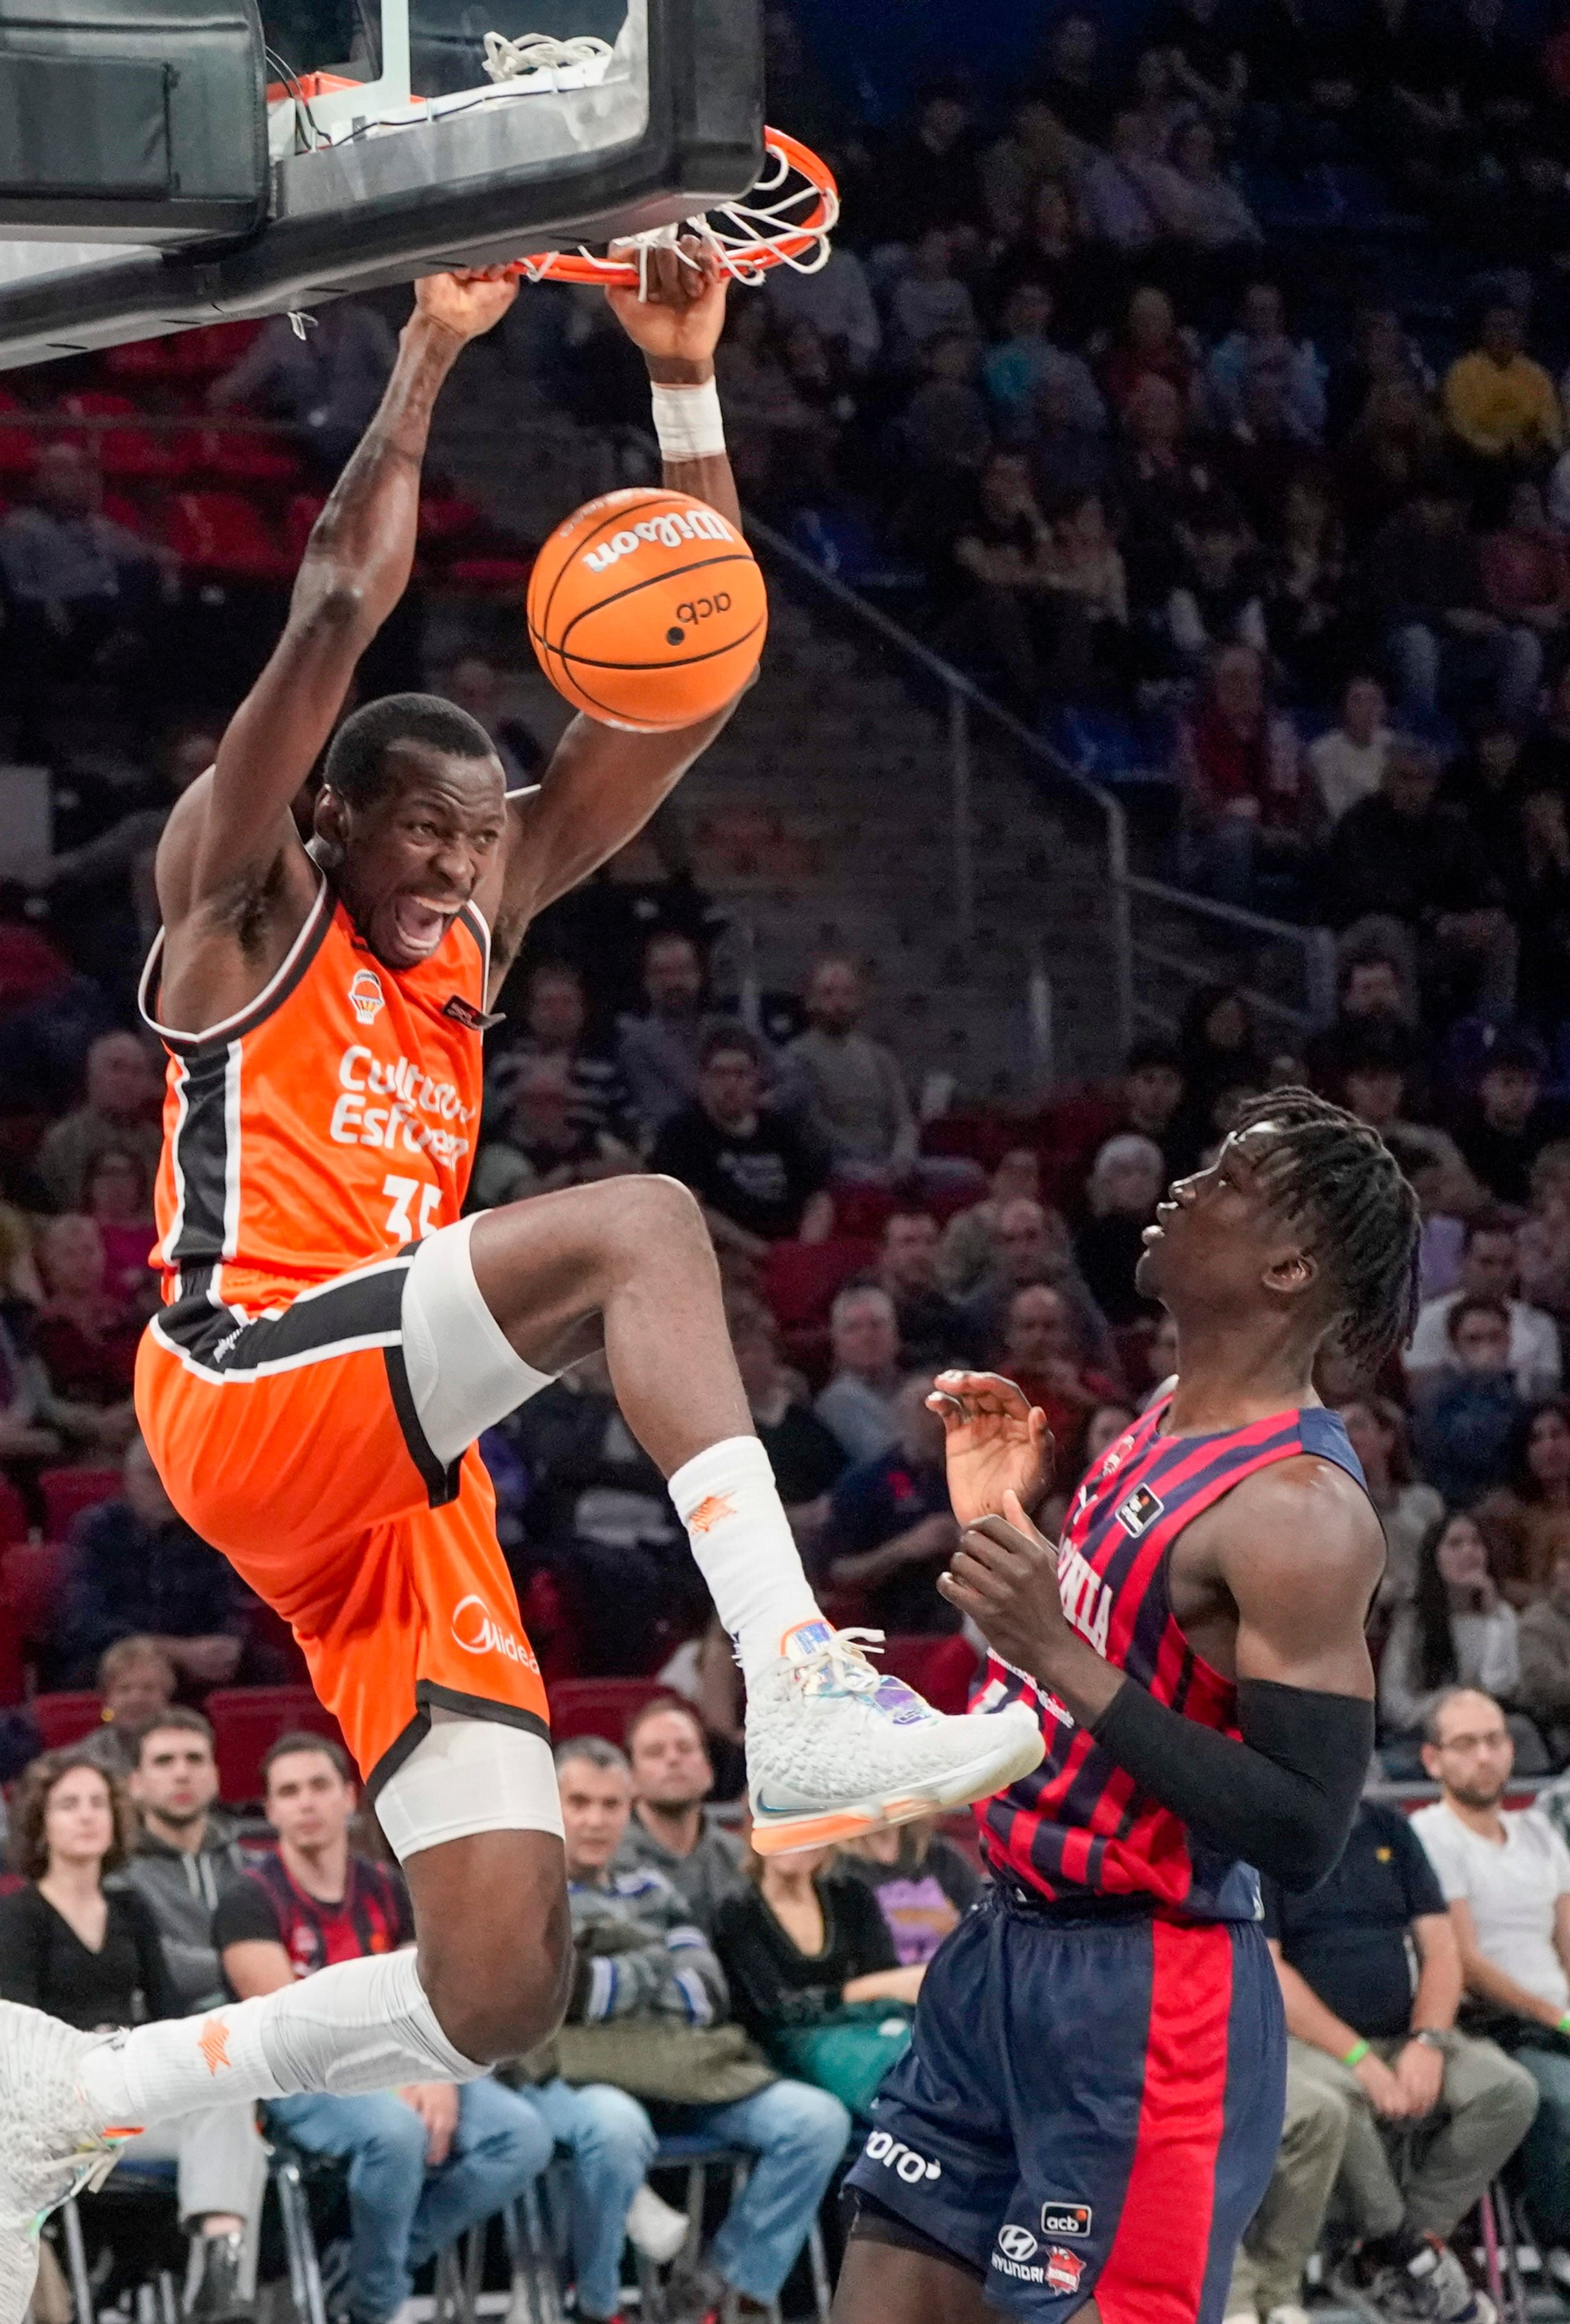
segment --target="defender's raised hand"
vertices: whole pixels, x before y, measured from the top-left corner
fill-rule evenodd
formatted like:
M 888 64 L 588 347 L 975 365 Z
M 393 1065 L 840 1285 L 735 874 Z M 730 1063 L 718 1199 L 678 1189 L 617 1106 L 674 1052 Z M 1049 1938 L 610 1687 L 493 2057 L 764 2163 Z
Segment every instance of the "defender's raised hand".
M 711 375 L 713 355 L 724 326 L 728 278 L 710 250 L 689 235 L 677 247 L 659 247 L 647 254 L 644 290 L 607 286 L 605 296 L 623 329 L 646 355 L 653 379 L 673 384 Z M 612 244 L 610 256 L 635 259 L 637 254 L 627 244 Z
M 963 1527 L 1003 1512 L 1005 1496 L 1011 1490 L 1027 1511 L 1038 1504 L 1051 1479 L 1054 1447 L 1044 1413 L 1030 1404 L 1017 1385 L 1001 1375 L 950 1370 L 937 1375 L 927 1405 L 944 1420 L 947 1482 L 955 1515 Z

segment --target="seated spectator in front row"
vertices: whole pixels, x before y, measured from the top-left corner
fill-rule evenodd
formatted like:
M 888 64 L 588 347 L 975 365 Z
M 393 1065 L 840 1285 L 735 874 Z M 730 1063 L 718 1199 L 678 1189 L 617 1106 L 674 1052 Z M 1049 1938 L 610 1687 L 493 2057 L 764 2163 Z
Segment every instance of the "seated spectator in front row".
M 245 1875 L 248 1863 L 239 1845 L 234 1821 L 218 1808 L 219 1784 L 211 1725 L 199 1711 L 174 1705 L 161 1711 L 139 1735 L 125 1789 L 139 1815 L 140 1831 L 124 1878 L 143 1895 L 157 1923 L 164 1957 L 185 2014 L 220 2007 L 226 1997 L 221 1963 L 212 1933 L 212 1914 L 222 1899 Z
M 1494 2045 L 1455 2030 L 1463 1987 L 1459 1953 L 1442 1892 L 1418 1840 L 1400 1811 L 1364 1801 L 1334 1871 L 1307 1895 L 1264 1883 L 1265 1925 L 1280 1978 L 1288 2036 L 1287 2132 L 1270 2186 L 1240 2250 L 1226 2308 L 1228 2324 L 1300 2312 L 1302 2273 L 1321 2233 L 1333 2183 L 1356 2245 L 1334 2269 L 1332 2284 L 1359 2313 L 1474 2324 L 1485 2314 L 1447 2240 L 1519 2144 L 1538 2108 L 1532 2077 Z
M 908 2046 L 908 2024 L 894 2018 L 896 2006 L 915 2006 L 925 1966 L 899 1964 L 888 1923 L 866 1886 L 840 1865 L 838 1847 L 831 1845 L 764 1858 L 748 1850 L 745 1884 L 719 1907 L 714 1945 L 729 1983 L 734 2014 L 756 2043 L 779 2063 L 835 2095 L 858 2120 L 866 2120 L 879 2082 Z M 856 2015 L 862 2005 L 876 2003 L 882 2021 L 873 2029 Z M 834 2034 L 854 2024 L 862 2038 L 853 2045 L 834 2043 Z
M 959 1627 L 954 1611 L 937 1593 L 935 1580 L 959 1541 L 947 1491 L 942 1422 L 926 1406 L 933 1376 L 924 1372 L 906 1379 L 897 1397 L 898 1440 L 888 1451 L 847 1471 L 833 1490 L 829 1515 L 811 1563 L 819 1583 L 867 1597 L 870 1621 L 888 1632 L 947 1633 Z
M 76 1746 L 34 1760 L 10 1806 L 13 1859 L 28 1886 L 0 1899 L 0 1997 L 42 2010 L 86 2031 L 185 2015 L 186 2005 L 166 1965 L 154 1915 L 137 1890 L 104 1882 L 125 1865 L 134 1821 L 118 1782 Z M 256 2238 L 266 2181 L 266 2159 L 249 2104 L 216 2105 L 141 2133 L 120 2150 L 123 2161 L 176 2161 L 181 2224 L 201 2242 L 199 2279 L 186 2315 L 231 2324 L 252 2315 Z
M 530 2102 L 485 2075 L 459 2086 L 441 2080 L 349 2098 L 321 2093 L 274 2099 L 268 2107 L 268 2123 L 306 2151 L 347 2163 L 351 2231 L 347 2307 L 355 2324 L 384 2324 L 411 2296 L 413 2271 L 459 2236 L 517 2198 L 550 2163 L 553 2136 Z M 263 1759 L 265 1809 L 278 1837 L 277 1852 L 261 1858 L 218 1902 L 211 1927 L 227 1990 L 239 2000 L 271 1993 L 335 1961 L 391 1951 L 413 1942 L 412 1919 L 398 1873 L 351 1852 L 347 1835 L 357 1801 L 346 1754 L 328 1738 L 298 1732 L 278 1738 Z
M 885 1221 L 879 1254 L 878 1281 L 894 1303 L 900 1347 L 910 1366 L 941 1366 L 971 1361 L 978 1352 L 971 1328 L 956 1300 L 939 1286 L 937 1276 L 940 1233 L 936 1221 L 926 1212 L 898 1210 Z
M 1457 1289 L 1424 1303 L 1403 1361 L 1410 1388 L 1418 1394 L 1454 1360 L 1447 1339 L 1448 1316 L 1463 1297 L 1491 1299 L 1507 1304 L 1509 1362 L 1522 1398 L 1538 1397 L 1559 1388 L 1562 1359 L 1554 1319 L 1519 1299 L 1519 1264 L 1516 1229 L 1510 1218 L 1494 1210 L 1484 1210 L 1466 1222 Z
M 837 1293 L 829 1310 L 833 1364 L 831 1379 L 815 1400 L 815 1416 L 832 1432 L 851 1462 L 869 1462 L 885 1451 L 898 1436 L 897 1401 L 904 1373 L 895 1305 L 888 1292 L 875 1285 L 852 1285 Z
M 756 1042 L 742 1027 L 716 1027 L 705 1037 L 699 1050 L 697 1102 L 667 1119 L 650 1156 L 650 1167 L 685 1183 L 700 1201 L 717 1247 L 761 1259 L 773 1241 L 793 1237 L 808 1241 L 821 1241 L 832 1229 L 833 1207 L 825 1188 L 826 1169 L 793 1121 L 762 1102 L 762 1065 Z
M 557 1755 L 577 1969 L 558 2049 L 561 2072 L 532 2095 L 554 2137 L 575 2149 L 572 2247 L 580 2319 L 614 2319 L 620 2306 L 619 2273 L 623 2236 L 639 2222 L 629 2215 L 658 2144 L 645 2106 L 618 2084 L 635 2076 L 640 2096 L 659 2103 L 670 2126 L 751 2151 L 756 2163 L 715 2238 L 692 2305 L 718 2311 L 734 2296 L 763 2307 L 775 2300 L 808 2233 L 825 2190 L 851 2135 L 849 2114 L 827 2093 L 779 2077 L 728 2020 L 728 1995 L 719 1965 L 676 1890 L 653 1869 L 613 1869 L 629 1822 L 633 1783 L 624 1756 L 596 1737 L 564 1743 Z
M 1445 1327 L 1451 1363 L 1422 1395 L 1415 1418 L 1414 1442 L 1426 1473 L 1450 1504 L 1469 1505 L 1505 1478 L 1510 1444 L 1524 1409 L 1510 1364 L 1510 1323 L 1505 1303 L 1492 1297 L 1462 1296 L 1450 1310 Z
M 628 1723 L 624 1744 L 632 1777 L 632 1811 L 616 1859 L 616 1868 L 651 1868 L 679 1891 L 697 1923 L 712 1940 L 716 1914 L 723 1900 L 741 1886 L 741 1844 L 704 1803 L 713 1794 L 715 1775 L 703 1722 L 694 1705 L 673 1696 L 652 1701 Z
M 1538 2085 L 1541 2103 L 1520 2153 L 1532 2232 L 1556 2289 L 1570 2290 L 1570 2175 L 1565 2163 L 1570 2120 L 1570 1851 L 1542 1807 L 1506 1812 L 1501 1804 L 1514 1767 L 1514 1746 L 1500 1703 L 1486 1692 L 1464 1688 L 1443 1695 L 1429 1714 L 1423 1759 L 1427 1775 L 1440 1784 L 1441 1799 L 1414 1814 L 1411 1825 L 1435 1868 L 1454 1925 L 1473 2022 L 1512 2054 Z
M 1501 1595 L 1489 1568 L 1486 1547 L 1475 1519 L 1464 1510 L 1454 1510 L 1434 1524 L 1419 1549 L 1413 1599 L 1396 1611 L 1379 1670 L 1379 1702 L 1381 1723 L 1392 1738 L 1407 1738 L 1408 1751 L 1398 1754 L 1399 1773 L 1413 1774 L 1411 1746 L 1423 1730 L 1434 1703 L 1446 1689 L 1475 1685 L 1492 1694 L 1513 1698 L 1519 1680 L 1518 1619 L 1514 1609 Z
M 66 1685 L 90 1685 L 96 1663 L 107 1646 L 132 1635 L 155 1637 L 186 1683 L 199 1689 L 226 1684 L 236 1675 L 245 1651 L 245 1626 L 241 1591 L 226 1561 L 199 1537 L 173 1508 L 144 1443 L 135 1435 L 124 1454 L 121 1497 L 88 1510 L 77 1520 L 63 1606 L 52 1643 Z

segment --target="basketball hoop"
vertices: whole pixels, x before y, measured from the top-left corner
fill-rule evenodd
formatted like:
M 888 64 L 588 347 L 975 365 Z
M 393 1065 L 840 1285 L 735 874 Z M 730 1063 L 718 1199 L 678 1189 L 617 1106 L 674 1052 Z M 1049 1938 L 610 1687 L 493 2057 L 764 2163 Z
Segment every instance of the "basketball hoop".
M 840 215 L 837 185 L 827 165 L 808 147 L 782 132 L 765 128 L 766 167 L 745 198 L 694 217 L 628 237 L 624 247 L 636 254 L 611 259 L 586 250 L 540 253 L 514 261 L 512 270 L 525 279 L 645 290 L 649 252 L 679 246 L 682 237 L 696 237 L 735 281 L 751 286 L 761 282 L 768 270 L 783 264 L 802 274 L 818 272 L 829 258 L 829 236 Z

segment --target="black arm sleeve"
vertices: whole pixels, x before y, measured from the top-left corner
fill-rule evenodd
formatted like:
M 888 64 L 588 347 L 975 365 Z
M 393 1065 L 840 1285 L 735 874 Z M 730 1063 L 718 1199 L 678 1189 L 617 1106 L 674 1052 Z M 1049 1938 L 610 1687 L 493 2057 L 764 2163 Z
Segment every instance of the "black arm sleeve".
M 1240 1740 L 1202 1727 L 1157 1702 L 1144 1688 L 1130 1679 L 1091 1728 L 1095 1740 L 1148 1794 L 1214 1845 L 1238 1856 L 1290 1891 L 1308 1890 L 1334 1868 L 1352 1825 L 1374 1746 L 1374 1705 L 1370 1702 L 1259 1680 L 1240 1681 L 1237 1691 Z

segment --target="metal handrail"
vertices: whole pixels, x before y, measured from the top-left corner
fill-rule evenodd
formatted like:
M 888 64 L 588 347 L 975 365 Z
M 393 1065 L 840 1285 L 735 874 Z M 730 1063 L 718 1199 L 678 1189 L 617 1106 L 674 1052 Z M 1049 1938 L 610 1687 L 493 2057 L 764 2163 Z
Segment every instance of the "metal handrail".
M 1133 1035 L 1132 943 L 1129 893 L 1127 819 L 1122 802 L 1080 770 L 965 673 L 836 577 L 827 573 L 789 539 L 748 511 L 747 535 L 943 687 L 947 710 L 954 846 L 956 918 L 961 941 L 969 945 L 975 934 L 975 890 L 972 809 L 971 715 L 979 711 L 1055 782 L 1067 787 L 1092 804 L 1102 820 L 1112 915 L 1112 939 L 1119 1049 L 1126 1049 Z
M 1255 987 L 1248 988 L 1248 999 L 1261 1012 L 1282 1019 L 1298 1030 L 1313 1031 L 1329 1021 L 1334 1010 L 1335 957 L 1334 938 L 1327 927 L 1288 922 L 1244 908 L 1205 898 L 1141 874 L 1127 873 L 1125 881 L 1131 894 L 1161 906 L 1181 910 L 1302 952 L 1306 1004 L 1300 1009 Z M 1144 939 L 1136 948 L 1141 958 L 1158 966 L 1184 966 L 1178 956 Z

